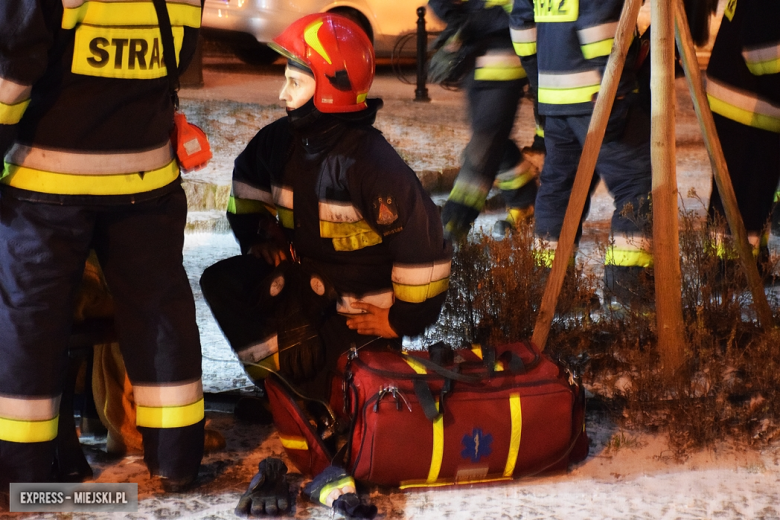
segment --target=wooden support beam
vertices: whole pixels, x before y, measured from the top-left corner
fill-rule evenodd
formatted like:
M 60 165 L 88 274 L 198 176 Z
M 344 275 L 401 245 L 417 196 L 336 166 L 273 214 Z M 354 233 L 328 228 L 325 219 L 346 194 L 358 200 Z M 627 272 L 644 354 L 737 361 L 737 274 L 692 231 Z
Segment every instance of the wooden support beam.
M 736 244 L 738 255 L 746 274 L 760 326 L 767 330 L 774 324 L 773 315 L 767 299 L 747 235 L 716 129 L 707 98 L 682 0 L 675 0 L 676 39 L 689 89 L 711 163 L 715 182 L 723 203 L 726 219 Z
M 629 46 L 632 40 L 642 0 L 626 0 L 618 25 L 613 46 L 604 74 L 589 126 L 559 238 L 552 266 L 535 324 L 532 340 L 540 349 L 544 350 L 557 303 L 564 280 L 568 263 L 573 251 L 576 234 L 589 193 L 589 189 L 611 110 L 613 105 Z
M 684 363 L 685 341 L 681 297 L 681 275 L 679 245 L 678 189 L 676 175 L 675 122 L 675 104 L 674 8 L 671 2 L 655 0 L 652 5 L 651 18 L 651 86 L 652 98 L 651 121 L 651 155 L 653 175 L 652 190 L 653 218 L 653 244 L 658 347 L 664 374 L 669 381 Z

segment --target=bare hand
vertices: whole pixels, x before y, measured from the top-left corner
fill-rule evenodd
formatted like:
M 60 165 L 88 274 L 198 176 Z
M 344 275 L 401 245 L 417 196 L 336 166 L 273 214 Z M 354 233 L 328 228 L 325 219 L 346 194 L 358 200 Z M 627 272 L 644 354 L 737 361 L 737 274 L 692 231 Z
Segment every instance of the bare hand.
M 365 314 L 354 315 L 347 318 L 347 326 L 362 335 L 370 335 L 379 336 L 383 338 L 397 338 L 398 334 L 391 327 L 389 321 L 389 308 L 381 308 L 365 302 L 354 302 L 350 305 L 354 308 L 365 310 Z
M 278 266 L 283 261 L 287 259 L 286 252 L 277 244 L 273 242 L 264 242 L 266 243 L 254 244 L 249 250 L 247 254 L 251 254 L 257 258 L 265 260 L 269 265 Z

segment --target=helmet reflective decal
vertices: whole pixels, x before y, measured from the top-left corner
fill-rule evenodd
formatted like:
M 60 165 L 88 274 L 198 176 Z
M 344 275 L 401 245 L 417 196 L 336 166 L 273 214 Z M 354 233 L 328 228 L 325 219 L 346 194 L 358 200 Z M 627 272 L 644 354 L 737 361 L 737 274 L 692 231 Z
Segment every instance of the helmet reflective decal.
M 320 28 L 323 24 L 323 20 L 319 20 L 305 29 L 304 34 L 304 41 L 324 59 L 328 64 L 332 64 L 332 62 L 320 40 L 317 34 Z

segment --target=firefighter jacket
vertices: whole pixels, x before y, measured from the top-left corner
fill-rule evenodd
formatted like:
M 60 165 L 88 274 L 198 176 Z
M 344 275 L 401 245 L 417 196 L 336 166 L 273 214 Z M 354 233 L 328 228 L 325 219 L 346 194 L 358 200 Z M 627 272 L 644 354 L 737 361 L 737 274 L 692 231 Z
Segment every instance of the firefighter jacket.
M 714 43 L 707 71 L 706 89 L 711 110 L 727 118 L 748 126 L 780 133 L 780 2 L 752 0 L 730 0 L 727 4 L 718 34 Z
M 273 239 L 265 231 L 271 215 L 275 215 L 299 258 L 311 262 L 317 272 L 331 282 L 341 297 L 336 310 L 343 314 L 360 313 L 350 305 L 358 299 L 388 309 L 390 324 L 399 335 L 416 335 L 435 322 L 446 294 L 450 275 L 451 246 L 444 238 L 438 211 L 414 173 L 372 124 L 381 101 L 371 99 L 368 109 L 352 114 L 321 114 L 310 101 L 306 105 L 261 129 L 235 161 L 228 219 L 244 254 L 254 244 Z
M 603 74 L 612 47 L 624 0 L 515 0 L 510 17 L 510 32 L 514 47 L 528 73 L 531 85 L 538 88 L 539 113 L 543 115 L 560 116 L 586 115 L 592 113 L 595 97 L 599 91 Z M 635 89 L 635 74 L 632 68 L 627 66 L 623 71 L 617 93 L 618 97 L 626 95 Z M 633 48 L 626 63 L 633 63 Z
M 98 195 L 99 203 L 136 201 L 162 194 L 166 187 L 176 186 L 180 171 L 169 141 L 173 123 L 173 110 L 156 13 L 152 0 L 132 0 L 128 2 L 109 2 L 90 0 L 15 0 L 0 3 L 0 155 L 5 154 L 5 165 L 0 183 L 13 189 L 14 196 L 60 203 L 83 203 Z M 201 16 L 201 0 L 167 0 L 180 72 L 184 70 L 195 51 Z
M 504 81 L 524 79 L 527 74 L 512 51 L 512 44 L 509 34 L 509 19 L 508 14 L 511 10 L 513 0 L 429 0 L 429 5 L 436 15 L 451 27 L 461 27 L 461 38 L 469 49 L 473 49 L 475 65 L 474 79 L 486 81 Z

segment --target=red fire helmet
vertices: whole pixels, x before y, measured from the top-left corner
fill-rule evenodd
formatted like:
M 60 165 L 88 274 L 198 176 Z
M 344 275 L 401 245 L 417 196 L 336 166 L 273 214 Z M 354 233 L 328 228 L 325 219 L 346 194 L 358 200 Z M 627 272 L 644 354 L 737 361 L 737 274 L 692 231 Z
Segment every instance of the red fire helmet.
M 328 13 L 318 13 L 303 17 L 292 24 L 269 44 L 275 50 L 287 58 L 300 63 L 312 70 L 316 83 L 314 97 L 314 106 L 323 113 L 348 112 L 355 112 L 366 108 L 366 98 L 373 79 L 375 70 L 374 49 L 367 35 L 358 24 L 346 17 Z

